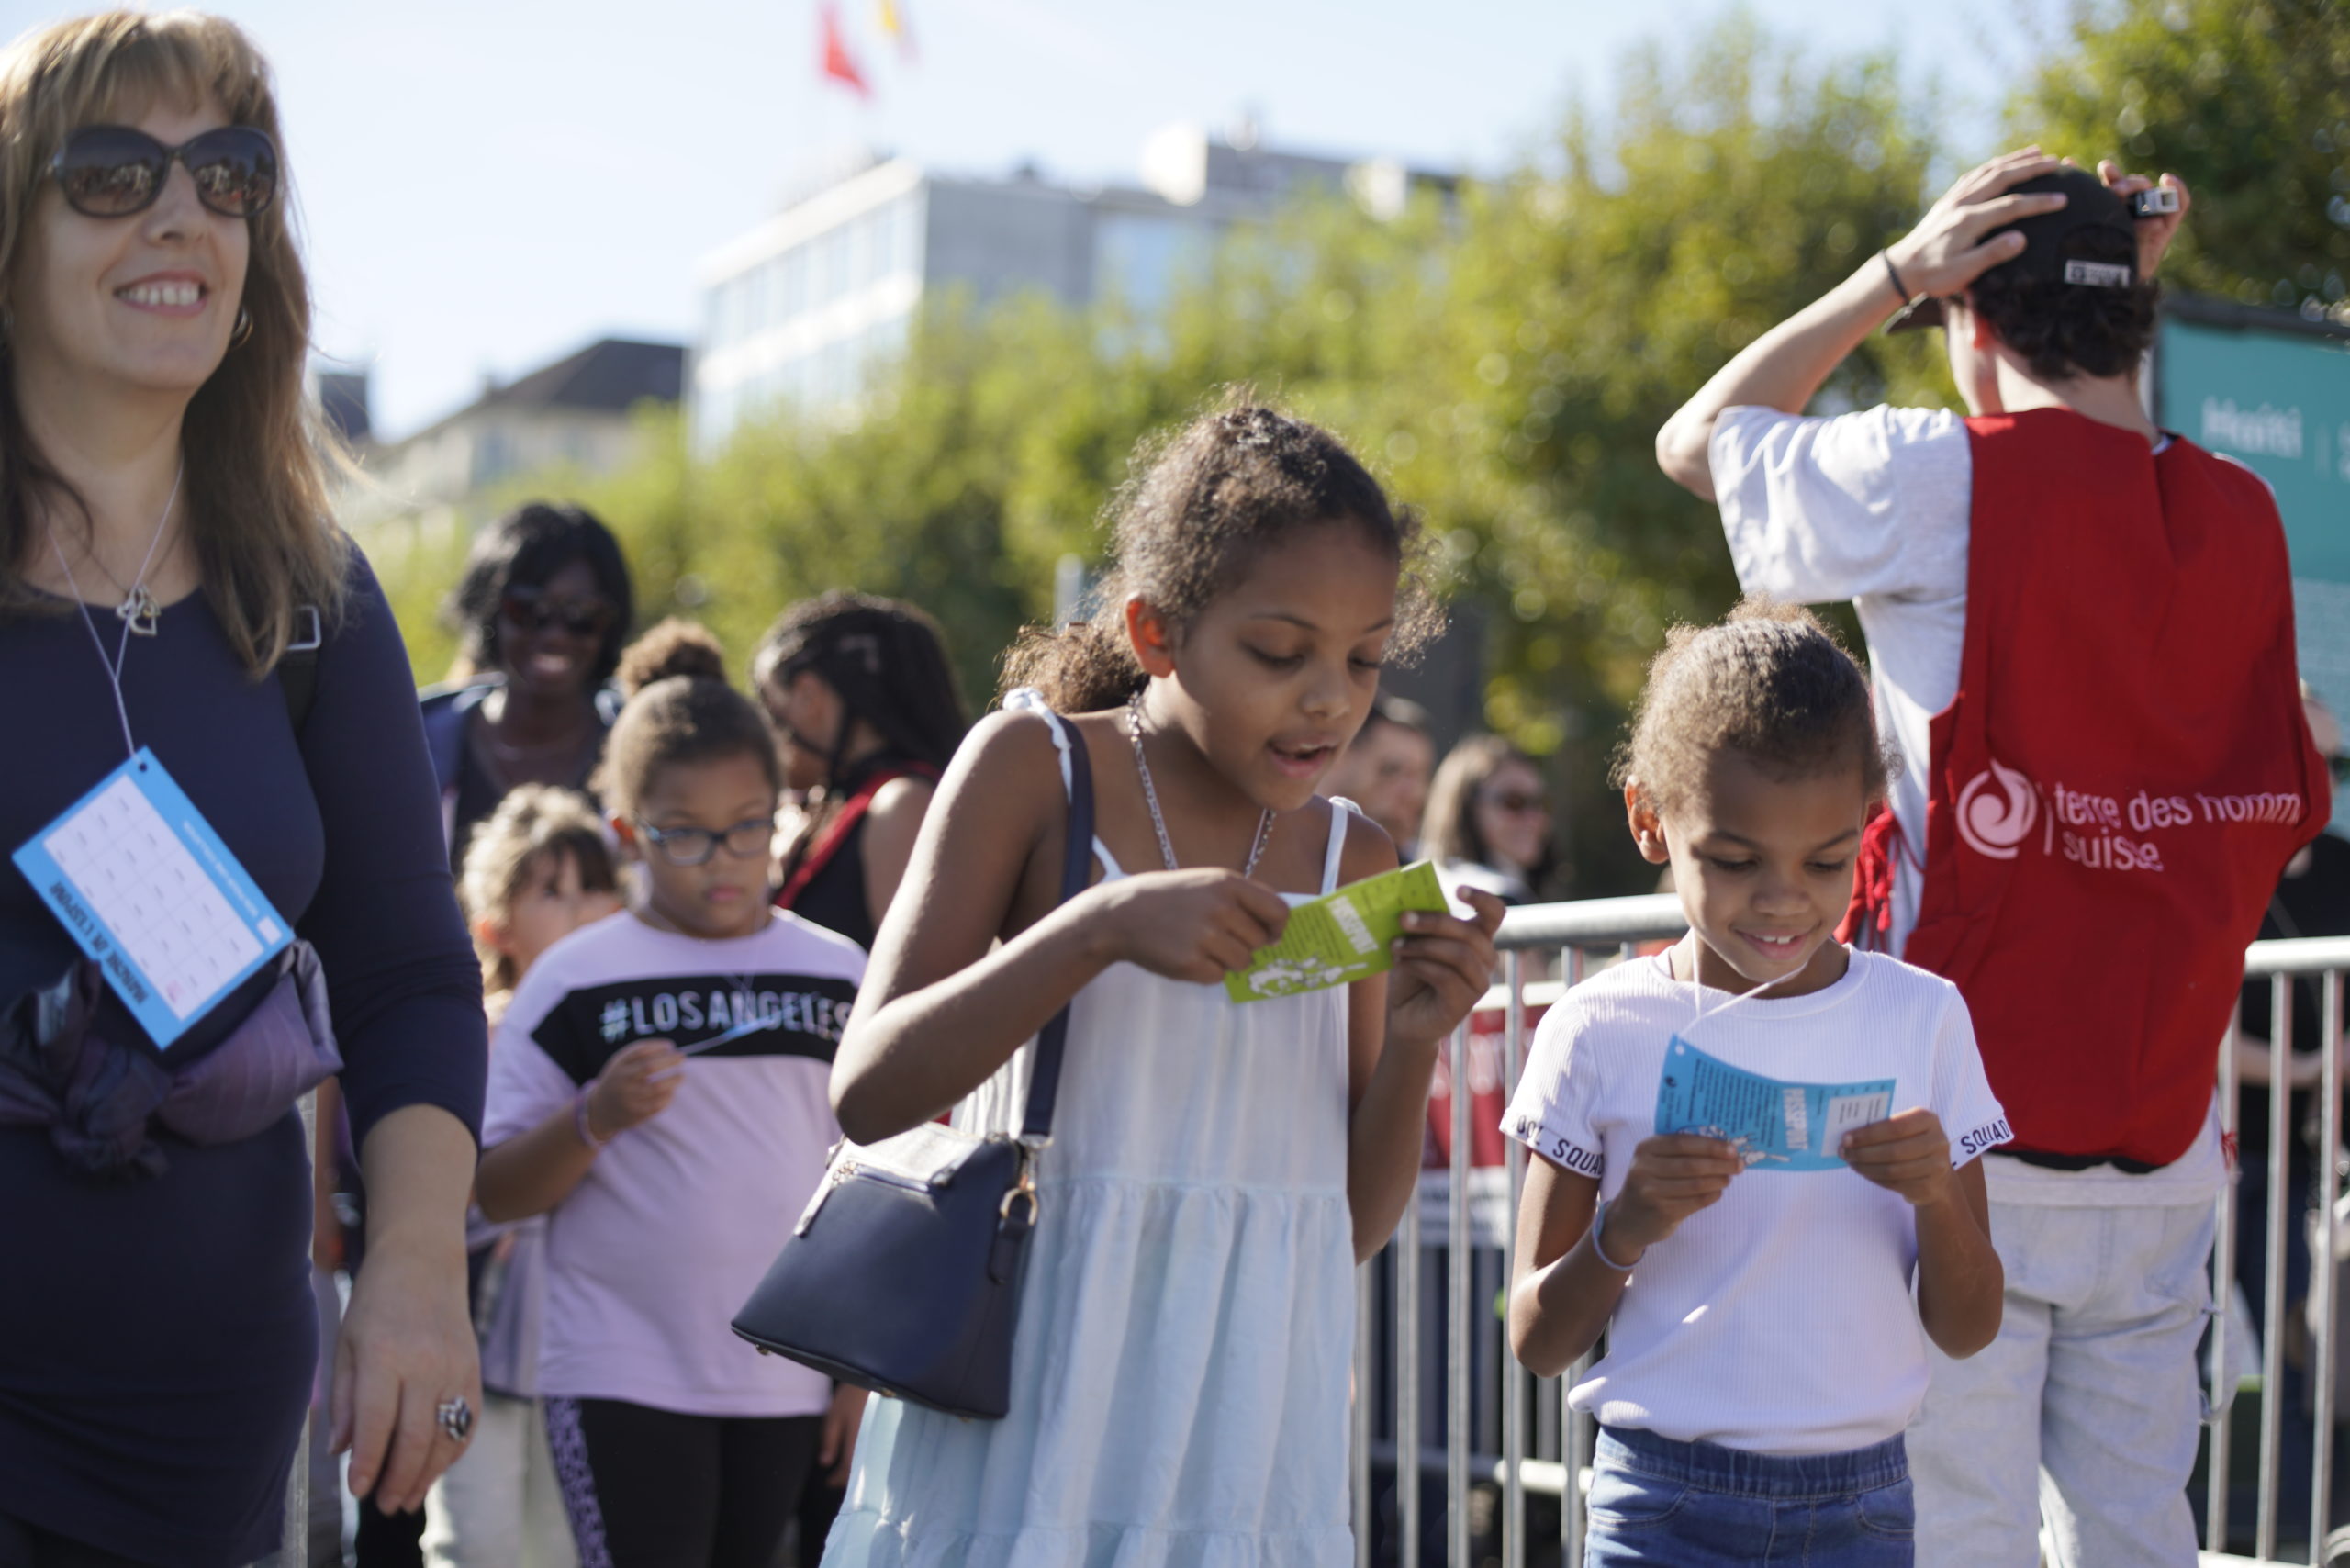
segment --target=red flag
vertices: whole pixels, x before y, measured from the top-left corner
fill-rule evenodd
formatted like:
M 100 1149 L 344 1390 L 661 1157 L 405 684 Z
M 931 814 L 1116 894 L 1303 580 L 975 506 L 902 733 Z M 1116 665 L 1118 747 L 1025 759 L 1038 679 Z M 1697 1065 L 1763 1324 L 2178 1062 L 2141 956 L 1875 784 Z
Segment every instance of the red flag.
M 870 98 L 870 88 L 848 50 L 841 30 L 837 7 L 833 0 L 827 0 L 819 7 L 821 36 L 821 74 L 846 84 L 862 97 Z

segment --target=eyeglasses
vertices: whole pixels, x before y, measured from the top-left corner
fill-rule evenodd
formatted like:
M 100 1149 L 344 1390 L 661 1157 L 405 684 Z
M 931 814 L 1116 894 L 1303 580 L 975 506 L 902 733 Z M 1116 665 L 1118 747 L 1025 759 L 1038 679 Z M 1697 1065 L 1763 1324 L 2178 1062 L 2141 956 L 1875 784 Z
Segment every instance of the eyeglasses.
M 1506 815 L 1549 814 L 1548 800 L 1540 794 L 1516 791 L 1503 791 L 1482 797 L 1482 803 Z
M 278 152 L 267 133 L 247 126 L 224 127 L 203 132 L 177 147 L 167 147 L 141 129 L 118 126 L 89 126 L 72 130 L 49 167 L 69 206 L 84 216 L 104 218 L 131 216 L 151 207 L 160 196 L 175 160 L 189 171 L 201 206 L 217 215 L 235 218 L 256 218 L 273 203 L 279 178 Z
M 746 819 L 721 832 L 696 827 L 658 828 L 637 818 L 637 828 L 669 865 L 683 868 L 699 867 L 711 861 L 722 841 L 731 856 L 744 860 L 765 856 L 772 846 L 775 829 L 771 817 Z
M 573 636 L 600 641 L 612 624 L 616 615 L 612 605 L 602 599 L 549 600 L 535 588 L 509 588 L 499 599 L 499 613 L 504 620 L 527 634 L 534 634 L 557 626 Z

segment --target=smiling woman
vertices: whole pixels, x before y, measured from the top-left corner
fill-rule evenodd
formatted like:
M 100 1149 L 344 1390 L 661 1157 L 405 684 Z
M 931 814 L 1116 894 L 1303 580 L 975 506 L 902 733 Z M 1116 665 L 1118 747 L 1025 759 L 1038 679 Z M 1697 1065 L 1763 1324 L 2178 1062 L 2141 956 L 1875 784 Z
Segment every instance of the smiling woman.
M 371 1197 L 367 1277 L 355 1285 L 336 1352 L 331 1406 L 355 1489 L 406 1509 L 464 1448 L 479 1395 L 464 1296 L 461 1223 L 485 1076 L 480 990 L 445 867 L 404 649 L 375 577 L 327 515 L 318 437 L 303 401 L 308 292 L 288 230 L 275 106 L 267 66 L 234 26 L 201 15 L 110 13 L 30 33 L 0 55 L 0 732 L 18 741 L 0 780 L 0 849 L 62 842 L 50 826 L 99 787 L 157 799 L 145 839 L 105 846 L 133 875 L 99 901 L 113 944 L 81 946 L 26 879 L 0 871 L 0 1254 L 45 1287 L 0 1293 L 0 1564 L 246 1563 L 277 1544 L 283 1492 L 317 1365 L 308 1160 L 295 1099 L 337 1065 Z M 244 925 L 187 914 L 206 877 L 268 906 Z M 84 946 L 189 987 L 169 1024 L 121 963 L 103 975 Z M 160 896 L 175 854 L 191 878 Z M 197 975 L 191 947 L 221 966 Z

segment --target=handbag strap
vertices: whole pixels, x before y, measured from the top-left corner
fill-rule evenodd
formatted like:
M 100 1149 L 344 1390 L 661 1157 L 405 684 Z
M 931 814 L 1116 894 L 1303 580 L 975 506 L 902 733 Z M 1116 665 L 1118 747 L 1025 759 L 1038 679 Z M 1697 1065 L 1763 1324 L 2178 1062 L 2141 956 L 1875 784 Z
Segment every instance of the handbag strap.
M 1066 742 L 1069 771 L 1069 814 L 1062 884 L 1058 903 L 1066 903 L 1086 889 L 1093 857 L 1094 805 L 1092 778 L 1085 743 L 1075 723 L 1055 714 L 1047 717 Z M 1049 1139 L 1071 1007 L 1065 1003 L 1037 1036 L 1021 1137 L 1024 1142 L 1042 1144 Z

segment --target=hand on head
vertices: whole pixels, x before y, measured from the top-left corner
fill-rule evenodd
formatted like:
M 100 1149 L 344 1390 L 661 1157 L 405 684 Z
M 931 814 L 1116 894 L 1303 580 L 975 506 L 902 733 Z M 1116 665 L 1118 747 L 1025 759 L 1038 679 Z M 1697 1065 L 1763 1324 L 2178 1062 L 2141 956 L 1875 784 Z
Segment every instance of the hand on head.
M 2013 185 L 2063 168 L 2064 161 L 2031 146 L 1988 161 L 1959 178 L 1906 236 L 1886 252 L 1911 293 L 1943 298 L 1959 293 L 1987 270 L 2021 253 L 2025 236 L 2012 230 L 1994 235 L 1992 231 L 2022 218 L 2062 208 L 2066 197 L 2053 192 L 2010 194 Z
M 2158 185 L 2177 192 L 2179 205 L 2177 212 L 2135 219 L 2134 227 L 2138 241 L 2138 274 L 2141 279 L 2153 278 L 2166 250 L 2185 221 L 2192 198 L 2184 182 L 2177 175 L 2165 173 L 2158 181 L 2143 175 L 2125 174 L 2112 160 L 2101 160 L 2097 167 L 2099 178 L 2110 188 L 2125 198 Z

